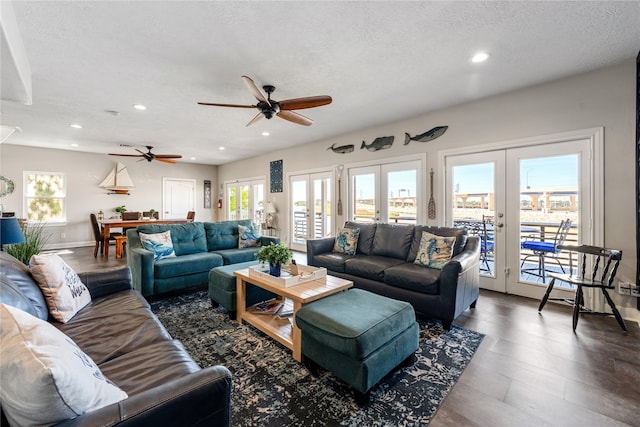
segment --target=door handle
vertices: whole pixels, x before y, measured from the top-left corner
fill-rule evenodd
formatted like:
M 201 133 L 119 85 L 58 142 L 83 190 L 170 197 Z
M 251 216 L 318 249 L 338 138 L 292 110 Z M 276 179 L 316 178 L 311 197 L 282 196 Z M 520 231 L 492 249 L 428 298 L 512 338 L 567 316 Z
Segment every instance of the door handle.
M 498 223 L 497 222 L 496 227 L 501 228 L 505 225 L 502 223 Z

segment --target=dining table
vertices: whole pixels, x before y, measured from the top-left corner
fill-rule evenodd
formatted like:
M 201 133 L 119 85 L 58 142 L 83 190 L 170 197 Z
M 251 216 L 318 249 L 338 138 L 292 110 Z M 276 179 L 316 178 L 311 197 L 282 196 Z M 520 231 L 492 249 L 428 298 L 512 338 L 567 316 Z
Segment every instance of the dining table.
M 127 220 L 119 219 L 106 219 L 98 221 L 102 229 L 103 241 L 103 253 L 104 257 L 108 257 L 109 253 L 109 242 L 111 230 L 113 228 L 132 228 L 146 224 L 177 224 L 191 222 L 186 219 L 154 219 L 148 218 L 146 219 Z

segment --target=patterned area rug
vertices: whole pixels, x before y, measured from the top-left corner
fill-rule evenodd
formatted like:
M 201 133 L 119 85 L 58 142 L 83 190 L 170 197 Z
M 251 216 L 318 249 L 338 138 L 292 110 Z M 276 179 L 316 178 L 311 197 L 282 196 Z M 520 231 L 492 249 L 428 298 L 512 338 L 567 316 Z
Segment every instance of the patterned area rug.
M 205 291 L 153 302 L 151 307 L 172 336 L 182 342 L 186 349 L 200 366 L 224 365 L 233 373 L 232 408 L 232 426 L 426 426 L 467 365 L 483 339 L 483 335 L 454 326 L 450 331 L 445 331 L 438 322 L 420 319 L 420 346 L 413 364 L 392 372 L 371 390 L 369 403 L 363 406 L 357 404 L 352 389 L 332 374 L 320 368 L 312 373 L 302 364 L 293 359 L 289 350 L 251 326 L 230 320 L 224 308 L 213 309 Z

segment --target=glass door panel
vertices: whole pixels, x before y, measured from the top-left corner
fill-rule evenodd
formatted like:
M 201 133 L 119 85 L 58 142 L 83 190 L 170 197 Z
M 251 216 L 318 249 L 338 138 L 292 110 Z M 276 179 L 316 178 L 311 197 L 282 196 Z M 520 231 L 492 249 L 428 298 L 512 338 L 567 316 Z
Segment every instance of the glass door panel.
M 351 199 L 351 217 L 353 221 L 364 222 L 376 222 L 380 221 L 380 212 L 379 199 L 377 194 L 379 191 L 379 167 L 369 168 L 358 168 L 349 171 L 351 188 L 349 193 L 352 195 Z
M 330 172 L 312 174 L 296 175 L 290 176 L 290 190 L 291 196 L 290 200 L 291 230 L 291 248 L 295 250 L 306 251 L 306 240 L 330 236 L 333 230 L 332 196 L 333 192 L 332 183 L 332 176 Z
M 226 184 L 226 198 L 227 202 L 226 219 L 233 220 L 252 219 L 258 225 L 262 224 L 262 220 L 264 205 L 264 194 L 265 184 L 263 180 L 254 180 L 256 181 L 235 182 Z
M 392 171 L 388 171 L 386 180 L 387 186 L 387 203 L 386 208 L 388 215 L 388 223 L 404 223 L 415 224 L 418 216 L 417 201 L 417 179 L 418 169 L 408 169 L 410 170 Z

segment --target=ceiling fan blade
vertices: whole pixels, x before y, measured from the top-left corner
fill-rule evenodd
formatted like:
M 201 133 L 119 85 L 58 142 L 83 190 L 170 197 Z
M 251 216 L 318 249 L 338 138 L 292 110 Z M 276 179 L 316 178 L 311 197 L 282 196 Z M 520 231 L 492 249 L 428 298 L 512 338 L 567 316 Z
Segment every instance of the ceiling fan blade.
M 174 164 L 178 163 L 176 161 L 163 158 L 160 158 L 156 156 L 155 159 L 156 160 L 162 162 L 173 164 Z
M 198 102 L 199 105 L 210 106 L 230 107 L 239 108 L 256 108 L 256 106 L 254 105 L 242 105 L 232 104 L 214 103 L 210 103 Z
M 300 125 L 309 126 L 313 124 L 313 120 L 292 111 L 281 111 L 277 113 L 277 116 L 281 118 L 292 122 Z
M 244 82 L 247 87 L 252 93 L 257 100 L 264 102 L 270 106 L 271 104 L 263 90 L 256 85 L 252 79 L 246 76 L 241 76 Z
M 278 102 L 281 110 L 293 110 L 311 108 L 326 105 L 332 103 L 332 97 L 324 95 L 322 96 L 316 96 L 300 98 L 285 100 Z
M 142 157 L 141 155 L 127 154 L 109 153 L 108 153 L 109 155 L 118 156 L 135 157 Z
M 257 114 L 251 121 L 246 124 L 246 127 L 250 126 L 262 119 L 264 116 L 262 112 L 261 112 Z
M 134 147 L 135 151 L 138 151 L 142 156 L 146 157 L 147 155 L 148 154 L 144 152 L 139 149 L 135 148 Z
M 155 155 L 156 160 L 157 159 L 173 159 L 173 158 L 177 159 L 182 158 L 182 155 L 168 154 L 159 154 Z

